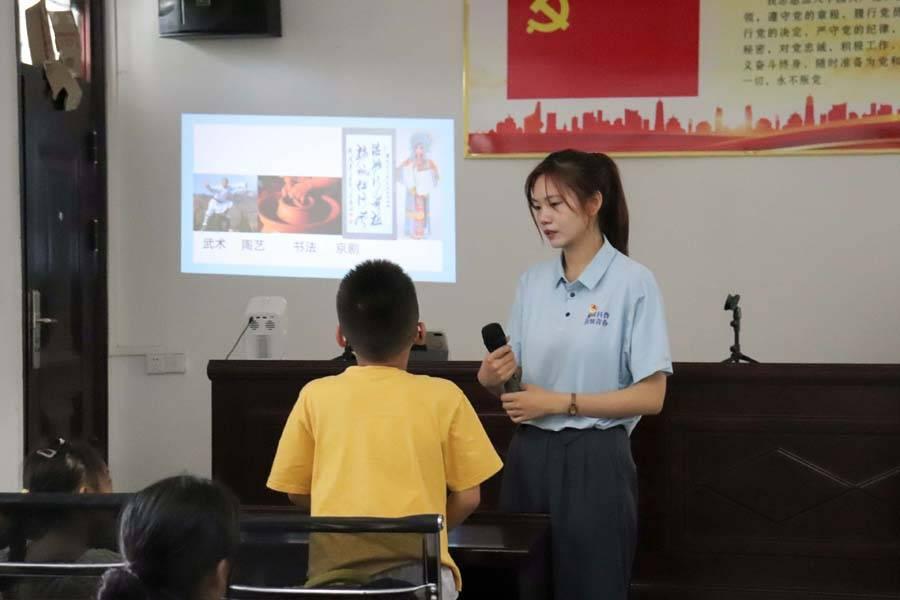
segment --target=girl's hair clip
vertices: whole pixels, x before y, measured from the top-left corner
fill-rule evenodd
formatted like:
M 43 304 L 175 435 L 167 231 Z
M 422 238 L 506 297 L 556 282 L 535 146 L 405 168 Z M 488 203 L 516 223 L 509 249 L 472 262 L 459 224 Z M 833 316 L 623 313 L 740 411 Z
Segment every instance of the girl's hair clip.
M 59 436 L 56 441 L 57 448 L 45 448 L 37 450 L 36 454 L 47 459 L 53 459 L 58 455 L 60 451 L 67 443 L 65 439 Z
M 58 451 L 54 449 L 50 448 L 46 448 L 42 449 L 36 450 L 36 454 L 47 459 L 53 459 L 57 455 Z

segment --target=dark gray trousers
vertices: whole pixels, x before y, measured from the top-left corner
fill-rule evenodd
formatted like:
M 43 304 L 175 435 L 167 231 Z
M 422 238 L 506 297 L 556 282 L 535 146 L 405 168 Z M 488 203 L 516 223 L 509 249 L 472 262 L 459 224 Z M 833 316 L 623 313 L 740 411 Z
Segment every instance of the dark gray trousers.
M 523 424 L 515 433 L 505 459 L 500 502 L 502 510 L 513 512 L 549 513 L 551 523 L 553 586 L 556 600 L 627 600 L 637 534 L 637 479 L 628 436 L 624 428 L 550 431 Z

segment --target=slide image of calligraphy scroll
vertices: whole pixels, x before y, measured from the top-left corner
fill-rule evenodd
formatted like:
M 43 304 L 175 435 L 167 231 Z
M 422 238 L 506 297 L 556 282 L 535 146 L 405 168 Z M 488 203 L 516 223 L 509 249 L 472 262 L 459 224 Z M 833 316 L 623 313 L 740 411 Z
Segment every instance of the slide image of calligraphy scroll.
M 394 183 L 395 129 L 343 129 L 343 161 L 345 210 L 343 221 L 343 234 L 345 238 L 397 239 L 396 225 L 395 202 L 393 195 Z
M 259 223 L 257 207 L 257 176 L 226 174 L 194 174 L 193 181 L 194 186 L 193 199 L 193 231 L 240 232 L 255 232 L 259 230 Z
M 289 176 L 258 176 L 258 210 L 260 227 L 259 231 L 265 233 L 309 233 L 337 235 L 341 234 L 342 192 L 341 178 L 333 177 Z

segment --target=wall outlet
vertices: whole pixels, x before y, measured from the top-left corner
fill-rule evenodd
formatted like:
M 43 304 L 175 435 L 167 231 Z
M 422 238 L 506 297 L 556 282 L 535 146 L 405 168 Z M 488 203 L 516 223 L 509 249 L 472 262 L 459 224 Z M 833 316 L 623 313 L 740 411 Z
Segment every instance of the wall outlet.
M 185 354 L 181 353 L 147 353 L 145 357 L 146 374 L 152 375 L 157 374 L 186 373 L 186 361 Z

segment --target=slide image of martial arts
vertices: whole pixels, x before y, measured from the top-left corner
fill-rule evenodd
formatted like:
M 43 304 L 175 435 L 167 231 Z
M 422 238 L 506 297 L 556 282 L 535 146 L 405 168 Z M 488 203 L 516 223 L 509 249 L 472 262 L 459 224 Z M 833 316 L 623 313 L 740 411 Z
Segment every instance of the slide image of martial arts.
M 423 132 L 416 132 L 410 137 L 408 145 L 410 156 L 398 165 L 399 179 L 405 190 L 404 236 L 414 239 L 423 239 L 431 237 L 432 231 L 431 216 L 434 210 L 434 202 L 440 178 L 437 164 L 429 157 L 433 141 L 430 134 Z
M 268 233 L 295 233 L 340 234 L 342 206 L 341 197 L 341 178 L 332 177 L 282 176 L 259 176 L 258 208 L 261 232 Z
M 396 239 L 397 233 L 394 187 L 394 129 L 354 129 L 348 128 L 343 131 L 344 214 L 343 221 L 343 235 L 347 238 Z
M 194 174 L 194 199 L 193 206 L 195 231 L 212 231 L 223 232 L 227 231 L 248 232 L 258 231 L 257 202 L 257 177 L 242 175 Z

